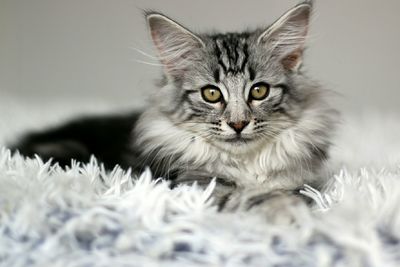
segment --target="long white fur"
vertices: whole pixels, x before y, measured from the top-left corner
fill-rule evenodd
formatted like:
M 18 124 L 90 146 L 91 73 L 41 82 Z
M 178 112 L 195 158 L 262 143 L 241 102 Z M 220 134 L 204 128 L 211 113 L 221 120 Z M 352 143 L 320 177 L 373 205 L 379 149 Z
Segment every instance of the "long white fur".
M 76 164 L 68 171 L 44 163 L 39 159 L 25 159 L 18 155 L 11 157 L 9 151 L 0 149 L 0 266 L 15 267 L 80 266 L 174 266 L 263 266 L 267 264 L 275 265 L 316 266 L 346 266 L 397 267 L 400 262 L 400 251 L 396 242 L 400 237 L 400 212 L 398 205 L 400 198 L 400 180 L 399 161 L 382 163 L 391 171 L 380 171 L 380 168 L 359 169 L 360 162 L 368 163 L 375 155 L 368 152 L 371 148 L 380 154 L 399 159 L 400 143 L 387 141 L 397 137 L 396 133 L 400 126 L 396 117 L 383 115 L 376 117 L 370 115 L 366 118 L 378 118 L 361 123 L 359 116 L 349 120 L 341 133 L 339 145 L 346 156 L 344 164 L 350 169 L 336 168 L 335 174 L 322 192 L 306 186 L 304 193 L 315 200 L 314 211 L 310 209 L 299 209 L 294 211 L 300 223 L 292 227 L 266 224 L 261 214 L 251 212 L 219 213 L 209 200 L 213 184 L 205 192 L 194 186 L 183 186 L 170 190 L 167 183 L 153 180 L 148 170 L 134 182 L 130 174 L 117 169 L 111 173 L 105 172 L 93 161 L 84 166 Z M 359 137 L 372 129 L 374 134 L 369 138 L 354 138 L 354 132 Z M 1 130 L 0 135 L 2 140 L 9 135 Z M 334 161 L 341 161 L 345 159 L 338 154 Z M 25 117 L 20 117 L 20 126 Z M 365 148 L 361 152 L 356 147 Z M 8 121 L 8 116 L 1 121 Z M 365 147 L 366 141 L 370 147 Z

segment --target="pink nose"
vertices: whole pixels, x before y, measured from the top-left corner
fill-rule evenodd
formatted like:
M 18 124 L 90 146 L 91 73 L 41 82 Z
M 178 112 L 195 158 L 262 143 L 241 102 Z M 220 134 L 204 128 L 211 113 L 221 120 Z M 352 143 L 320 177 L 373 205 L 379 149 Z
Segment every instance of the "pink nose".
M 249 123 L 248 121 L 241 121 L 237 122 L 231 122 L 227 124 L 231 127 L 231 128 L 235 130 L 235 132 L 239 134 Z

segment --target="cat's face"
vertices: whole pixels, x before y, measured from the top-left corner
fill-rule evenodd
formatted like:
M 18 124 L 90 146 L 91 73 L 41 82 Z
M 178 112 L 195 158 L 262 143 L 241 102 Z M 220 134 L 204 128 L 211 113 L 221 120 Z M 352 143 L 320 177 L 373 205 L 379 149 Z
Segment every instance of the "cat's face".
M 173 21 L 160 14 L 148 14 L 148 20 L 153 40 L 159 52 L 160 59 L 164 66 L 167 83 L 159 94 L 161 106 L 177 127 L 183 128 L 193 133 L 196 138 L 202 138 L 208 142 L 225 149 L 240 152 L 272 139 L 285 129 L 296 123 L 296 117 L 301 110 L 300 95 L 297 91 L 296 80 L 301 75 L 298 71 L 307 31 L 311 6 L 307 4 L 301 4 L 289 11 L 271 26 L 264 30 L 257 30 L 252 32 L 205 35 L 195 35 Z

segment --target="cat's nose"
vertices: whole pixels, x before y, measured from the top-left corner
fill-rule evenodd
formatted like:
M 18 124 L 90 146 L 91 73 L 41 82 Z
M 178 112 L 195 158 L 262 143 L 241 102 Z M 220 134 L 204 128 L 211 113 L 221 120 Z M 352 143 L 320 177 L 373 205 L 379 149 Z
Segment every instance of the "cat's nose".
M 241 121 L 237 122 L 229 122 L 228 125 L 233 129 L 234 129 L 237 134 L 241 133 L 241 132 L 249 123 L 249 121 Z

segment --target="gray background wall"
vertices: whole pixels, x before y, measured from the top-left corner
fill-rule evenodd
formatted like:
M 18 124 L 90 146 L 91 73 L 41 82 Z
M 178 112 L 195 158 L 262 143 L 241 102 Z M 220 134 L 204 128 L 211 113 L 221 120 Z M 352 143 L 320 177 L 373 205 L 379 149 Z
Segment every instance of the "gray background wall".
M 47 102 L 54 99 L 61 100 L 77 97 L 81 100 L 100 99 L 127 107 L 143 104 L 143 99 L 154 88 L 153 81 L 160 73 L 160 67 L 139 63 L 138 59 L 156 63 L 136 52 L 134 47 L 154 55 L 141 10 L 148 8 L 162 11 L 195 31 L 215 29 L 226 31 L 238 30 L 271 23 L 286 10 L 298 2 L 293 0 L 254 0 L 250 1 L 228 0 L 204 0 L 200 1 L 174 0 L 62 0 L 0 0 L 0 97 L 8 97 L 15 100 Z M 337 91 L 340 95 L 334 100 L 341 109 L 358 110 L 373 109 L 399 111 L 399 88 L 400 74 L 398 67 L 400 60 L 400 1 L 396 0 L 319 0 L 316 4 L 306 61 L 308 72 L 328 88 Z

